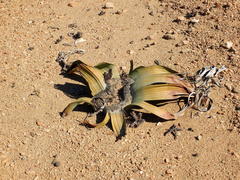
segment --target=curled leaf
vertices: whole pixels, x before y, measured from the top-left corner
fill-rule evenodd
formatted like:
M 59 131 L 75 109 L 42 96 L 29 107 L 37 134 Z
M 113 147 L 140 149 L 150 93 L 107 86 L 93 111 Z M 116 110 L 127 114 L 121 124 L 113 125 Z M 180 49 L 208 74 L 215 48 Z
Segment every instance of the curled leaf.
M 122 135 L 125 135 L 125 120 L 123 116 L 123 112 L 121 111 L 112 111 L 114 112 L 110 112 L 111 122 L 113 130 L 116 136 L 118 137 Z
M 100 128 L 101 127 L 105 125 L 109 122 L 110 118 L 109 113 L 106 113 L 106 114 L 103 121 L 99 123 L 95 124 L 88 122 L 90 121 L 86 121 L 84 122 L 92 127 Z
M 76 61 L 74 65 L 68 72 L 69 74 L 74 73 L 78 73 L 86 80 L 88 84 L 90 89 L 93 96 L 95 95 L 106 88 L 106 83 L 105 85 L 104 77 L 102 71 L 98 69 L 91 66 L 89 66 L 84 63 L 80 61 Z
M 91 101 L 92 100 L 91 98 L 83 97 L 78 99 L 77 100 L 77 101 L 71 103 L 66 107 L 62 113 L 63 118 L 64 117 L 68 115 L 68 114 L 74 110 L 74 108 L 75 108 L 79 105 L 83 103 L 87 103 L 91 105 L 93 105 Z
M 138 106 L 142 108 L 142 109 L 140 109 L 140 112 L 151 113 L 159 117 L 164 119 L 169 120 L 175 119 L 175 116 L 171 113 L 170 113 L 162 108 L 163 107 L 157 107 L 149 103 L 145 102 L 139 102 L 131 104 L 132 105 Z M 143 108 L 145 110 L 143 111 L 142 111 Z M 133 110 L 137 110 L 137 111 L 139 110 L 135 109 Z

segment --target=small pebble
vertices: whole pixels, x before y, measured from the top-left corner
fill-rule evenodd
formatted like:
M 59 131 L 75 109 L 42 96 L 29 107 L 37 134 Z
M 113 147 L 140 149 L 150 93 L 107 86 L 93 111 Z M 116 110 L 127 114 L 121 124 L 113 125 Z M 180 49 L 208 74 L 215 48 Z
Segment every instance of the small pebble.
M 162 124 L 163 123 L 159 122 L 155 125 L 160 126 L 162 126 Z
M 229 41 L 227 41 L 223 43 L 222 46 L 223 47 L 227 49 L 231 49 L 233 45 L 233 42 Z
M 27 24 L 33 24 L 35 22 L 31 20 L 27 22 L 29 23 Z
M 185 45 L 189 44 L 189 41 L 188 40 L 184 40 L 182 41 L 183 45 Z
M 176 47 L 180 47 L 188 44 L 190 42 L 186 40 L 184 40 L 176 44 Z
M 193 132 L 195 131 L 191 128 L 189 128 L 186 130 Z
M 150 35 L 144 38 L 146 40 L 152 40 L 153 39 L 153 35 Z
M 86 41 L 86 39 L 82 38 L 78 39 L 75 41 L 75 44 L 78 44 Z
M 164 34 L 162 38 L 166 40 L 174 40 L 175 38 L 173 35 L 169 34 L 165 34 L 165 36 Z
M 37 126 L 43 126 L 42 122 L 41 122 L 37 120 L 36 123 Z
M 183 156 L 181 155 L 177 155 L 179 156 L 174 157 L 178 160 L 182 159 Z
M 105 14 L 107 12 L 101 11 L 100 11 L 98 15 L 101 16 Z
M 185 17 L 184 16 L 180 16 L 178 17 L 173 21 L 178 23 L 184 21 L 185 21 Z
M 57 44 L 61 42 L 64 38 L 65 37 L 61 36 L 56 40 L 55 40 L 54 44 Z
M 176 33 L 172 30 L 171 30 L 167 32 L 165 33 L 167 34 L 174 34 Z
M 34 47 L 29 47 L 28 50 L 30 51 L 34 50 Z
M 77 28 L 77 24 L 75 23 L 71 23 L 73 24 L 69 24 L 68 27 L 69 28 Z
M 154 12 L 152 11 L 148 13 L 150 14 L 148 15 L 154 16 Z
M 167 174 L 173 174 L 173 170 L 171 169 L 169 169 L 164 172 Z
M 72 7 L 73 7 L 73 4 L 72 3 L 68 3 L 67 6 Z
M 130 54 L 130 55 L 136 53 L 132 50 L 127 50 L 127 53 Z
M 190 23 L 195 24 L 199 22 L 199 19 L 194 18 L 190 20 Z
M 164 161 L 165 163 L 169 163 L 171 161 L 167 158 L 165 158 Z
M 67 6 L 70 7 L 77 7 L 75 6 L 79 5 L 79 2 L 77 1 L 72 1 L 68 3 Z
M 224 85 L 228 91 L 232 91 L 232 87 L 229 83 L 225 83 Z
M 123 13 L 123 11 L 122 10 L 118 10 L 114 13 L 118 15 L 119 15 Z
M 126 70 L 128 68 L 125 66 L 120 67 L 123 69 L 121 70 Z
M 30 136 L 33 137 L 37 136 L 36 135 L 36 133 L 32 132 L 30 132 Z
M 195 157 L 199 156 L 199 154 L 197 153 L 193 153 L 192 156 Z
M 30 175 L 34 175 L 35 173 L 35 171 L 34 171 L 30 169 L 31 170 L 27 170 L 26 169 L 25 174 Z
M 103 8 L 106 9 L 113 9 L 114 8 L 114 4 L 111 2 L 107 2 L 104 6 Z
M 179 52 L 182 54 L 186 53 L 191 52 L 191 49 L 187 48 L 185 49 L 183 49 Z
M 39 176 L 35 176 L 33 180 L 38 180 L 39 178 Z
M 126 178 L 129 180 L 136 180 L 134 178 L 130 177 Z
M 72 38 L 75 40 L 80 39 L 82 37 L 83 33 L 82 32 L 78 32 L 74 34 L 73 34 Z
M 178 130 L 176 133 L 176 136 L 180 136 L 181 134 L 180 130 L 179 132 Z
M 238 94 L 240 93 L 240 90 L 238 88 L 234 87 L 233 86 L 232 91 L 233 93 Z
M 54 160 L 53 159 L 52 164 L 54 167 L 59 167 L 61 164 L 59 161 Z
M 199 141 L 202 139 L 202 135 L 199 135 L 194 138 Z
M 240 111 L 240 105 L 237 105 L 235 108 L 236 111 Z

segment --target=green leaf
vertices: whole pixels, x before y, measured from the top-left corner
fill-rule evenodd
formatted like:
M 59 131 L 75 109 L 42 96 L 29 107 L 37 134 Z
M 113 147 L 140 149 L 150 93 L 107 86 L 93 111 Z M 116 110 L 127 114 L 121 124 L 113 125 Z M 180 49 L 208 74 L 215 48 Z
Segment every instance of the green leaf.
M 101 91 L 105 89 L 106 87 L 105 80 L 104 82 L 104 77 L 101 70 L 98 69 L 91 66 L 89 66 L 84 63 L 80 61 L 79 60 L 77 65 L 76 63 L 76 67 L 75 67 L 68 72 L 69 73 L 71 74 L 76 72 L 80 74 L 88 83 L 88 84 L 93 96 L 97 94 Z
M 86 123 L 92 127 L 100 128 L 101 127 L 105 125 L 109 122 L 110 118 L 109 113 L 106 113 L 104 120 L 102 122 L 95 124 L 93 124 L 86 120 Z
M 110 112 L 111 122 L 113 130 L 116 136 L 122 136 L 120 135 L 125 134 L 125 121 L 123 116 L 123 112 L 121 111 L 112 111 L 114 112 Z
M 145 102 L 136 102 L 138 103 L 133 103 L 130 105 L 138 106 L 144 109 L 133 109 L 140 112 L 148 113 L 152 113 L 157 116 L 164 119 L 168 120 L 175 119 L 175 116 L 162 108 L 163 107 L 157 107 L 149 103 Z
M 135 69 L 129 74 L 132 79 L 137 80 L 135 79 L 140 79 L 144 76 L 147 76 L 155 74 L 177 74 L 177 72 L 166 67 L 157 65 L 153 65 L 148 67 L 141 66 Z
M 179 97 L 188 96 L 189 94 L 184 88 L 173 84 L 158 84 L 156 85 L 151 85 L 143 87 L 134 92 L 133 93 L 133 103 L 137 102 L 146 101 L 152 101 L 167 100 L 171 100 L 179 98 Z
M 132 88 L 135 90 L 136 90 L 142 87 L 153 84 L 165 84 L 163 83 L 172 84 L 176 84 L 183 87 L 187 88 L 188 90 L 192 92 L 193 90 L 192 86 L 186 81 L 182 80 L 181 77 L 178 76 L 174 74 L 164 73 L 166 74 L 153 74 L 146 76 L 142 76 L 141 78 L 137 78 L 134 83 Z
M 91 98 L 83 97 L 78 99 L 77 100 L 77 101 L 71 103 L 66 107 L 62 113 L 63 118 L 64 117 L 66 116 L 71 112 L 72 112 L 74 108 L 75 108 L 79 105 L 83 103 L 87 103 L 91 105 L 93 105 L 91 101 L 93 99 Z

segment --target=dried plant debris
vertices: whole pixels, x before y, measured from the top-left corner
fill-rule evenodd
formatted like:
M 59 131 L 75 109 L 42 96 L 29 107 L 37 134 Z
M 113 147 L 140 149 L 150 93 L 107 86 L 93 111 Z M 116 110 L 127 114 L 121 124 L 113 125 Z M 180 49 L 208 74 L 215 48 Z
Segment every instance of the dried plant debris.
M 140 127 L 138 126 L 143 123 L 144 121 L 145 123 L 145 119 L 142 118 L 142 114 L 143 113 L 139 112 L 132 111 L 131 114 L 130 114 L 134 121 L 130 123 L 129 122 L 129 127 L 134 128 Z
M 105 116 L 102 122 L 98 123 L 90 123 L 87 119 L 83 122 L 90 127 L 101 127 L 110 122 L 113 130 L 117 138 L 122 137 L 126 132 L 126 121 L 129 117 L 133 119 L 133 123 L 129 127 L 136 127 L 144 121 L 142 117 L 142 113 L 153 114 L 165 120 L 172 120 L 183 114 L 184 111 L 190 107 L 194 107 L 201 111 L 206 111 L 210 109 L 212 101 L 209 97 L 210 88 L 216 82 L 214 79 L 224 68 L 219 69 L 215 67 L 207 68 L 197 72 L 194 76 L 185 78 L 177 72 L 166 67 L 159 65 L 159 63 L 147 67 L 141 66 L 134 69 L 132 62 L 129 74 L 125 72 L 121 69 L 120 70 L 113 64 L 104 62 L 94 66 L 90 66 L 79 60 L 72 63 L 72 65 L 66 65 L 66 57 L 72 52 L 60 54 L 57 60 L 62 67 L 65 73 L 70 74 L 79 74 L 85 79 L 93 97 L 82 97 L 71 103 L 64 109 L 62 116 L 66 116 L 73 111 L 75 107 L 81 104 L 86 103 L 92 106 L 94 110 L 93 114 L 103 113 Z M 184 104 L 182 108 L 176 112 L 168 112 L 163 105 L 180 102 Z
M 56 62 L 58 62 L 62 69 L 61 71 L 64 73 L 65 72 L 68 70 L 70 66 L 68 65 L 67 61 L 70 55 L 77 54 L 84 54 L 85 52 L 85 50 L 81 49 L 76 49 L 71 51 L 65 52 L 60 52 L 58 53 L 58 57 L 56 58 Z
M 176 139 L 178 135 L 178 131 L 182 131 L 180 124 L 177 125 L 177 127 L 174 123 L 169 129 L 164 132 L 164 136 L 165 136 L 170 133 L 171 133 L 175 140 L 176 140 Z
M 213 102 L 209 95 L 211 88 L 215 86 L 220 86 L 220 83 L 222 79 L 219 78 L 218 74 L 227 69 L 225 68 L 227 67 L 223 66 L 220 68 L 214 67 L 216 66 L 212 66 L 210 67 L 205 67 L 196 72 L 196 73 L 194 76 L 190 77 L 188 77 L 190 82 L 194 85 L 194 91 L 189 95 L 188 102 L 188 106 L 191 106 L 199 110 L 200 111 L 204 112 L 208 111 L 211 107 Z
M 64 38 L 62 35 L 56 40 L 55 40 L 54 44 L 57 44 L 61 42 Z

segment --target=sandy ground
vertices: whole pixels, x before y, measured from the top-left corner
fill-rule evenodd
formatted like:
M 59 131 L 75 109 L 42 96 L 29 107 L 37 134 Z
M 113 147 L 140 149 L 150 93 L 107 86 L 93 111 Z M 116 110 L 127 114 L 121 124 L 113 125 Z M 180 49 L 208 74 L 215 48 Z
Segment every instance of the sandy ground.
M 107 1 L 97 0 L 0 0 L 0 56 L 1 60 L 0 75 L 0 180 L 41 180 L 124 179 L 130 180 L 167 179 L 240 179 L 240 144 L 239 137 L 240 119 L 239 87 L 240 73 L 239 69 L 240 35 L 240 1 L 228 0 L 217 1 L 159 0 L 112 0 L 113 6 L 104 10 Z M 174 121 L 163 122 L 159 124 L 152 119 L 135 129 L 128 128 L 127 136 L 116 142 L 112 131 L 107 127 L 90 130 L 80 125 L 87 113 L 76 111 L 66 118 L 61 118 L 59 114 L 74 99 L 66 95 L 66 91 L 74 97 L 80 93 L 78 82 L 60 75 L 60 66 L 55 62 L 58 52 L 71 50 L 79 48 L 86 50 L 85 55 L 77 55 L 71 56 L 70 61 L 80 59 L 88 64 L 93 65 L 103 61 L 111 62 L 128 69 L 130 60 L 134 61 L 135 66 L 153 64 L 153 60 L 159 60 L 161 64 L 183 73 L 193 74 L 197 70 L 205 66 L 213 65 L 218 66 L 224 65 L 229 69 L 224 73 L 225 81 L 222 88 L 214 88 L 211 95 L 214 102 L 213 107 L 209 112 L 201 113 L 194 110 L 188 110 L 185 115 Z M 170 135 L 163 136 L 164 132 L 171 126 L 180 123 L 182 130 L 176 140 Z M 68 34 L 81 32 L 86 42 L 78 43 L 73 47 L 74 40 Z M 167 33 L 169 38 L 163 38 Z

